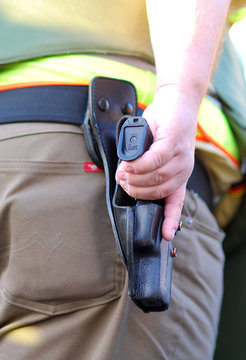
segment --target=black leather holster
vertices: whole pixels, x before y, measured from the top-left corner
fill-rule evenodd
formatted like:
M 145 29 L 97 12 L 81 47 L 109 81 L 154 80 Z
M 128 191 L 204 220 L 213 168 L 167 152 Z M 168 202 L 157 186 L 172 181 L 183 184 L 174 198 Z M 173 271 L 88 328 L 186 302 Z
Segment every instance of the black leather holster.
M 104 170 L 106 178 L 106 202 L 114 234 L 122 261 L 128 272 L 128 292 L 135 304 L 145 312 L 166 310 L 169 306 L 171 293 L 172 259 L 171 253 L 173 244 L 164 240 L 161 234 L 161 228 L 163 220 L 164 206 L 164 200 L 156 201 L 140 201 L 132 198 L 115 182 L 115 177 L 118 161 L 116 143 L 116 129 L 118 121 L 124 115 L 137 115 L 137 100 L 135 87 L 129 82 L 110 78 L 96 77 L 91 81 L 89 88 L 87 113 L 83 126 L 85 140 L 88 152 L 95 164 Z

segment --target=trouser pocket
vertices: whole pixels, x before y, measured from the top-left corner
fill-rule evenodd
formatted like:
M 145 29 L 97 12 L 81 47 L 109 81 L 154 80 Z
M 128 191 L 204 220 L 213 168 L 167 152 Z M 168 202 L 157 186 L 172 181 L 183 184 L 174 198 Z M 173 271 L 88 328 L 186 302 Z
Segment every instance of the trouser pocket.
M 180 322 L 176 331 L 178 335 L 178 340 L 175 347 L 175 359 L 199 359 L 203 360 L 212 359 L 215 345 L 218 328 L 220 310 L 223 292 L 223 278 L 224 256 L 222 245 L 224 233 L 219 227 L 213 215 L 203 200 L 197 194 L 192 191 L 187 191 L 181 219 L 183 223 L 182 231 L 175 237 L 174 241 L 178 251 L 178 256 L 173 263 L 173 281 L 171 306 L 174 305 L 173 309 L 176 316 L 180 315 Z
M 1 231 L 0 250 L 1 266 L 0 271 L 2 296 L 10 303 L 16 306 L 48 314 L 59 314 L 104 303 L 120 296 L 123 287 L 124 271 L 117 250 L 105 204 L 105 181 L 103 173 L 85 173 L 84 165 L 89 159 L 83 144 L 82 134 L 62 133 L 50 133 L 44 134 L 34 134 L 0 142 L 0 227 Z M 12 158 L 8 153 L 12 146 Z

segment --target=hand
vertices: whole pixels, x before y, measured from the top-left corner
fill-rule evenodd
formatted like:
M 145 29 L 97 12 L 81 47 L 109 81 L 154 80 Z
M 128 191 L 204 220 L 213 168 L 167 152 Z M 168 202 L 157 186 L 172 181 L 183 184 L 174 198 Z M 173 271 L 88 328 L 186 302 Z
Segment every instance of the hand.
M 139 158 L 130 162 L 121 162 L 116 173 L 116 180 L 129 195 L 137 199 L 152 200 L 165 198 L 164 219 L 162 230 L 163 237 L 167 240 L 171 240 L 176 232 L 181 213 L 185 195 L 186 185 L 193 168 L 194 162 L 194 153 L 196 126 L 196 121 L 198 109 L 197 104 L 193 104 L 191 99 L 180 92 L 174 84 L 160 87 L 157 91 L 153 102 L 145 111 L 143 115 L 146 119 L 152 131 L 154 137 L 154 141 L 149 150 Z

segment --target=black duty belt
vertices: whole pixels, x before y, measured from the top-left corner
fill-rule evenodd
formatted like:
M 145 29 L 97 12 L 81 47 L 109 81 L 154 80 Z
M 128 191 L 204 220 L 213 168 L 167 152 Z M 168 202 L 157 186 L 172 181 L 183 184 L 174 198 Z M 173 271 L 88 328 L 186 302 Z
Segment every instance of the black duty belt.
M 84 118 L 87 107 L 88 97 L 88 86 L 66 85 L 54 85 L 50 86 L 36 86 L 0 91 L 0 123 L 33 122 L 54 122 L 82 125 Z
M 16 123 L 21 122 L 52 122 L 72 124 L 82 126 L 87 109 L 88 99 L 88 86 L 74 85 L 46 85 L 44 86 L 34 86 L 0 91 L 0 124 Z M 196 159 L 193 173 L 188 183 L 187 188 L 196 191 L 211 209 L 212 203 L 212 190 L 209 178 L 206 171 L 201 163 Z M 109 106 L 106 98 L 101 97 L 98 104 L 102 112 Z M 126 114 L 131 112 L 131 104 L 122 104 L 122 115 Z M 138 109 L 138 115 L 141 115 L 142 110 Z

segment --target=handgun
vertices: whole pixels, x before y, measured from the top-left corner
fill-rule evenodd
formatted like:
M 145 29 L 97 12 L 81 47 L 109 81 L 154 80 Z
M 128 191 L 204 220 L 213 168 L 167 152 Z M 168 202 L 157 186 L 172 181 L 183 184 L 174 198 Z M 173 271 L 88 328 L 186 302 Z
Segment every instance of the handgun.
M 128 225 L 128 229 L 132 227 L 132 236 L 127 235 L 126 244 L 126 260 L 129 279 L 128 292 L 135 304 L 145 312 L 160 311 L 167 310 L 170 304 L 171 294 L 172 268 L 172 259 L 176 253 L 173 248 L 173 242 L 165 240 L 162 236 L 162 225 L 164 217 L 164 212 L 165 200 L 161 199 L 151 201 L 147 200 L 135 199 L 135 205 L 130 207 L 129 214 L 131 214 L 132 224 Z M 132 161 L 143 155 L 150 147 L 153 141 L 153 136 L 146 120 L 140 116 L 126 116 L 119 121 L 117 132 L 117 154 L 119 159 L 125 161 Z

